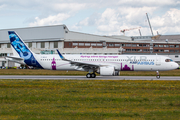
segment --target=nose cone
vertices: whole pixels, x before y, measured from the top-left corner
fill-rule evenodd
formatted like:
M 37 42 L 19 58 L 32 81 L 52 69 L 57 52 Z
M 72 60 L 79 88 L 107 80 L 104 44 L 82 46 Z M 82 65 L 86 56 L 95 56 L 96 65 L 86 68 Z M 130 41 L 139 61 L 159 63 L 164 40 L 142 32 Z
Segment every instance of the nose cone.
M 176 68 L 174 69 L 178 69 L 179 68 L 179 64 L 175 63 L 174 67 Z

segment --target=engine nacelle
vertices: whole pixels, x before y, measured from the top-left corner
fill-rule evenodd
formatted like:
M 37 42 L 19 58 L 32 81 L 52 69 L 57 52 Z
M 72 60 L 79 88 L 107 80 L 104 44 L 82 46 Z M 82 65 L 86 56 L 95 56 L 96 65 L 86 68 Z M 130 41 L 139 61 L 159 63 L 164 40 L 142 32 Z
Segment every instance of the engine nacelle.
M 115 75 L 115 68 L 112 66 L 107 66 L 103 67 L 100 67 L 100 75 L 107 76 L 111 76 Z

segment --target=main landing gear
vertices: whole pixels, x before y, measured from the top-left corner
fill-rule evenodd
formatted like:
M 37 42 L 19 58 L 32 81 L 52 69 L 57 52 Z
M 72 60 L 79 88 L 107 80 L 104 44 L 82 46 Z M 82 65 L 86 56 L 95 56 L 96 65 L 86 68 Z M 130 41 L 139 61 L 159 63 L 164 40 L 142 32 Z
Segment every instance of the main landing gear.
M 156 71 L 157 75 L 156 76 L 157 79 L 160 79 L 159 71 Z
M 96 74 L 94 73 L 90 74 L 92 73 L 89 73 L 85 76 L 88 78 L 95 78 L 96 76 Z

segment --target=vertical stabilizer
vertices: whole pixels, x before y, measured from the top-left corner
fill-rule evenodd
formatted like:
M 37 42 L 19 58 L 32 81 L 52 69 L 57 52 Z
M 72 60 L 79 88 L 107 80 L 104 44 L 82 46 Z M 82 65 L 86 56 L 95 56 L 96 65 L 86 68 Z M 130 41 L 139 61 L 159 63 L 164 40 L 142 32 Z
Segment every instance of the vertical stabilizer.
M 19 55 L 12 45 L 11 44 L 12 53 L 13 51 L 13 56 L 17 57 L 21 57 Z
M 33 54 L 26 45 L 17 34 L 13 31 L 9 31 L 8 34 L 9 32 L 9 36 L 11 44 L 14 49 L 18 53 L 20 57 L 24 58 L 26 60 L 30 59 Z
M 13 31 L 8 31 L 9 35 L 10 42 L 12 47 L 12 50 L 13 48 L 16 52 L 12 54 L 16 54 L 17 56 L 17 52 L 19 56 L 24 59 L 24 61 L 27 65 L 41 68 L 43 67 L 39 64 L 39 62 L 35 59 L 34 55 L 36 55 L 29 49 L 21 38 Z

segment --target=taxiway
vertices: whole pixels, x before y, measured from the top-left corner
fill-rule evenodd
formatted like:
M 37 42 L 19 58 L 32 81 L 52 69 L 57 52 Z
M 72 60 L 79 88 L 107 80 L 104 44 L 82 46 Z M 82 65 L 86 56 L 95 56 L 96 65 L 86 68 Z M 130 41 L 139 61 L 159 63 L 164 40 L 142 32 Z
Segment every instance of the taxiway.
M 161 78 L 159 79 L 156 78 L 156 76 L 98 76 L 95 78 L 87 78 L 84 76 L 49 76 L 27 75 L 0 75 L 0 79 L 30 79 L 45 80 L 180 80 L 180 76 L 161 76 Z

